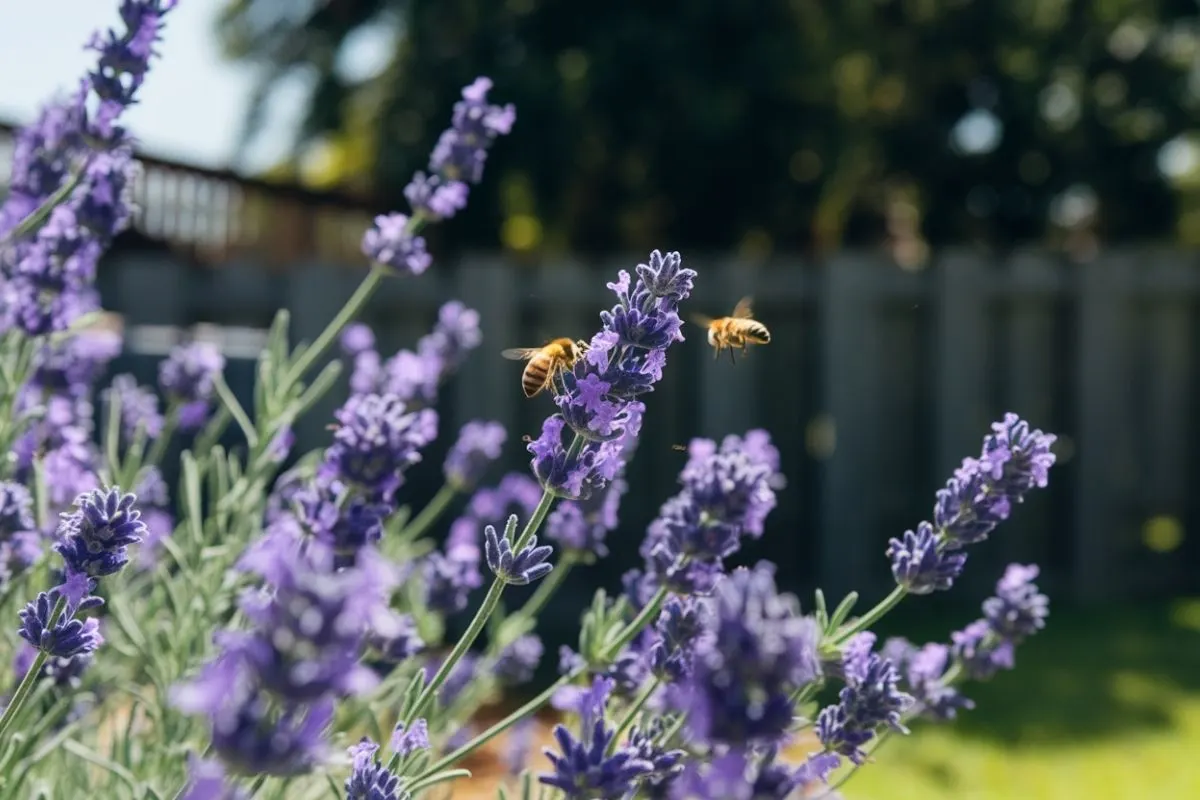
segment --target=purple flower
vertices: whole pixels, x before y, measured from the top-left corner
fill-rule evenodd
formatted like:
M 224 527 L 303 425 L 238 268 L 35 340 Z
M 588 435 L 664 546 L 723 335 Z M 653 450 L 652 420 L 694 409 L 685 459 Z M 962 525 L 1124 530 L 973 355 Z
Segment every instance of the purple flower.
M 345 782 L 346 800 L 400 800 L 409 796 L 406 792 L 401 794 L 401 779 L 385 767 L 376 756 L 380 746 L 364 736 L 360 743 L 348 749 L 353 765 L 351 774 Z
M 113 331 L 100 329 L 83 331 L 61 343 L 47 342 L 38 352 L 35 371 L 29 383 L 43 392 L 83 398 L 90 396 L 92 386 L 99 378 L 107 364 L 120 353 L 122 346 L 121 336 Z
M 267 579 L 270 589 L 245 591 L 238 606 L 254 626 L 247 632 L 227 631 L 220 636 L 226 654 L 241 659 L 258 683 L 275 695 L 297 703 L 308 703 L 326 695 L 343 696 L 362 694 L 376 683 L 375 673 L 358 662 L 370 631 L 382 635 L 398 633 L 403 622 L 387 608 L 394 577 L 374 563 L 365 552 L 354 567 L 332 571 L 332 554 L 315 543 L 302 553 L 289 540 L 266 540 L 244 553 L 239 567 Z
M 816 620 L 799 614 L 799 603 L 793 595 L 779 593 L 775 585 L 773 565 L 762 561 L 752 570 L 739 568 L 717 584 L 703 646 L 697 646 L 690 675 L 678 686 L 672 687 L 668 697 L 672 706 L 688 713 L 688 724 L 697 740 L 734 745 L 773 744 L 785 735 L 794 717 L 790 693 L 816 679 L 821 674 L 817 651 L 821 633 Z
M 427 177 L 423 172 L 417 172 L 410 183 L 405 188 L 404 193 L 413 211 L 421 214 L 432 221 L 453 217 L 455 213 L 466 207 L 469 191 L 468 185 L 462 181 L 444 180 L 436 175 Z
M 215 379 L 225 368 L 225 359 L 217 347 L 209 342 L 194 342 L 188 345 L 176 347 L 159 366 L 159 385 L 168 398 L 181 405 L 180 416 L 181 427 L 187 430 L 197 429 L 203 425 L 215 392 Z
M 118 486 L 82 494 L 75 501 L 76 510 L 62 515 L 55 549 L 62 557 L 69 573 L 78 573 L 94 577 L 100 577 L 118 572 L 127 562 L 127 546 L 141 542 L 147 530 L 135 505 L 137 497 L 130 493 L 122 493 Z
M 992 630 L 1000 637 L 1017 643 L 1041 630 L 1049 613 L 1047 596 L 1040 593 L 1033 581 L 1039 575 L 1039 568 L 1035 565 L 1010 564 L 996 587 L 996 595 L 984 601 L 983 606 L 984 616 Z
M 696 272 L 682 268 L 679 253 L 664 255 L 654 250 L 647 264 L 638 265 L 636 284 L 627 272 L 620 271 L 618 281 L 607 285 L 617 295 L 618 305 L 601 315 L 604 328 L 591 339 L 585 356 L 577 361 L 572 371 L 563 375 L 563 392 L 554 398 L 560 412 L 545 421 L 541 436 L 529 445 L 533 471 L 546 490 L 566 499 L 585 499 L 614 479 L 622 467 L 624 447 L 613 443 L 623 437 L 627 429 L 640 427 L 643 407 L 631 403 L 632 398 L 651 389 L 661 377 L 668 345 L 683 338 L 679 328 L 678 303 L 689 295 Z M 577 443 L 563 443 L 564 428 L 569 427 Z
M 459 368 L 469 352 L 482 343 L 478 312 L 457 301 L 450 301 L 440 308 L 437 322 L 431 332 L 419 340 L 415 351 L 401 350 L 384 363 L 378 353 L 370 349 L 360 350 L 355 356 L 355 368 L 350 380 L 352 391 L 357 394 L 379 393 L 397 395 L 410 410 L 431 406 L 437 399 L 439 385 Z
M 368 631 L 367 644 L 380 658 L 391 663 L 400 663 L 416 655 L 424 649 L 425 643 L 420 637 L 415 621 L 408 615 L 399 615 L 392 629 L 383 634 L 372 631 Z
M 400 272 L 416 276 L 422 274 L 431 264 L 432 258 L 426 251 L 424 238 L 413 234 L 408 217 L 399 213 L 376 216 L 374 227 L 367 230 L 362 241 L 362 252 L 374 262 Z
M 461 429 L 458 440 L 448 454 L 444 466 L 444 473 L 447 481 L 459 491 L 470 491 L 476 486 L 492 462 L 499 458 L 507 435 L 501 423 L 475 420 L 467 423 Z
M 696 650 L 710 645 L 709 639 L 707 606 L 695 599 L 672 596 L 665 603 L 654 629 L 657 639 L 649 648 L 649 659 L 656 674 L 669 683 L 680 682 L 690 675 Z
M 32 496 L 27 488 L 20 484 L 8 481 L 0 481 L 0 541 L 9 539 L 16 534 L 33 530 L 35 526 Z
M 1009 412 L 1001 422 L 993 424 L 993 434 L 985 438 L 980 459 L 966 459 L 944 488 L 937 493 L 933 524 L 942 538 L 946 549 L 955 549 L 984 540 L 998 524 L 1008 518 L 1013 504 L 1020 503 L 1032 488 L 1047 486 L 1049 470 L 1056 458 L 1049 449 L 1057 437 L 1030 428 L 1027 422 Z
M 425 587 L 425 606 L 432 611 L 447 615 L 459 612 L 465 609 L 469 601 L 470 592 L 481 585 L 482 579 L 476 560 L 464 560 L 435 551 L 427 556 L 422 565 L 422 571 Z
M 967 676 L 975 680 L 987 680 L 1000 670 L 1011 670 L 1015 664 L 1015 646 L 1013 642 L 995 636 L 986 620 L 978 620 L 969 624 L 961 631 L 952 632 L 951 636 L 954 657 L 962 664 Z
M 901 722 L 901 714 L 913 706 L 914 698 L 899 689 L 900 676 L 895 664 L 870 650 L 875 641 L 874 634 L 859 634 L 846 648 L 842 666 L 843 675 L 846 685 L 839 694 L 839 703 L 823 709 L 817 717 L 816 733 L 827 751 L 846 756 L 855 764 L 863 764 L 867 755 L 861 748 L 874 737 L 877 726 L 885 725 L 901 733 L 909 732 Z
M 340 479 L 363 490 L 372 497 L 387 502 L 401 484 L 403 471 L 420 460 L 420 450 L 436 437 L 437 413 L 427 409 L 408 414 L 402 400 L 394 395 L 352 395 L 336 414 L 339 425 L 334 435 L 334 444 L 327 449 L 320 475 L 327 479 Z
M 522 684 L 531 680 L 543 656 L 544 648 L 540 638 L 533 634 L 527 634 L 519 637 L 504 647 L 496 659 L 492 670 L 499 681 L 507 685 L 514 686 Z
M 915 699 L 914 714 L 923 718 L 939 721 L 956 719 L 958 709 L 974 709 L 974 703 L 943 681 L 949 664 L 951 652 L 949 645 L 931 643 L 912 653 L 905 666 L 906 689 Z
M 762 757 L 740 750 L 734 750 L 704 762 L 691 764 L 685 773 L 670 788 L 668 795 L 672 800 L 786 800 L 797 797 L 795 790 L 805 788 L 807 777 L 815 771 L 805 766 L 795 769 L 776 761 L 776 749 L 771 749 Z M 832 800 L 834 795 L 816 794 L 809 796 Z
M 119 404 L 122 437 L 127 441 L 133 441 L 139 433 L 152 440 L 156 438 L 163 432 L 164 420 L 160 411 L 158 397 L 152 390 L 138 385 L 136 378 L 128 373 L 114 377 L 110 388 L 105 391 L 103 395 L 106 402 Z
M 188 753 L 188 781 L 180 800 L 247 800 L 248 796 L 244 790 L 228 782 L 224 770 L 220 762 L 202 760 L 193 753 Z
M 82 684 L 82 676 L 94 662 L 94 652 L 104 641 L 97 624 L 95 631 L 89 632 L 94 635 L 96 648 L 84 650 L 68 657 L 49 656 L 40 670 L 40 677 L 47 677 L 57 686 L 76 690 Z M 22 641 L 13 662 L 13 670 L 18 681 L 24 678 L 36 659 L 38 649 Z M 98 621 L 92 618 L 84 624 Z
M 616 733 L 615 729 L 606 725 L 604 709 L 612 682 L 597 677 L 592 691 L 581 708 L 582 737 L 578 739 L 562 724 L 556 726 L 553 733 L 559 748 L 558 753 L 547 747 L 543 751 L 553 766 L 553 773 L 538 775 L 539 782 L 560 789 L 571 800 L 619 800 L 629 794 L 641 779 L 653 774 L 656 765 L 632 748 L 618 746 L 611 755 L 606 752 Z
M 293 776 L 309 772 L 326 761 L 330 751 L 322 733 L 333 720 L 334 705 L 331 698 L 322 698 L 310 705 L 275 711 L 265 693 L 241 676 L 233 665 L 217 663 L 222 669 L 207 675 L 204 682 L 186 686 L 172 693 L 175 705 L 187 713 L 206 713 L 211 723 L 212 749 L 229 769 L 243 775 Z
M 346 486 L 336 481 L 313 485 L 296 493 L 294 500 L 301 508 L 300 521 L 311 534 L 332 548 L 335 555 L 335 567 L 341 567 L 354 563 L 358 554 L 364 547 L 377 543 L 382 537 L 384 520 L 393 510 L 387 505 L 373 502 L 350 493 Z
M 426 720 L 418 717 L 407 729 L 403 722 L 398 722 L 395 727 L 390 742 L 390 747 L 393 752 L 404 758 L 420 750 L 428 750 L 430 745 Z
M 668 749 L 664 741 L 667 726 L 662 718 L 654 718 L 644 727 L 636 725 L 630 730 L 627 745 L 637 756 L 639 760 L 649 762 L 653 768 L 651 773 L 642 779 L 643 786 L 649 788 L 653 796 L 661 796 L 668 785 L 683 771 L 685 751 L 678 749 Z
M 526 717 L 511 727 L 504 754 L 504 763 L 509 774 L 515 776 L 520 774 L 525 770 L 529 755 L 536 723 L 534 717 Z
M 707 593 L 723 571 L 723 560 L 740 549 L 742 535 L 761 536 L 767 513 L 774 508 L 778 453 L 765 440 L 766 432 L 752 431 L 746 437 L 758 440 L 758 448 L 741 448 L 739 438 L 728 437 L 719 449 L 711 440 L 695 440 L 691 443 L 689 460 L 680 474 L 681 492 L 664 503 L 657 518 L 650 525 L 640 550 L 646 564 L 646 573 L 680 594 Z
M 375 336 L 370 327 L 362 323 L 351 323 L 344 328 L 339 338 L 341 349 L 347 356 L 356 356 L 362 353 L 373 350 L 375 346 Z
M 494 526 L 486 526 L 484 530 L 486 560 L 490 569 L 497 578 L 510 585 L 525 585 L 544 577 L 552 571 L 554 566 L 546 561 L 553 552 L 552 547 L 546 545 L 538 546 L 536 536 L 531 536 L 526 544 L 518 551 L 514 551 L 509 537 L 514 534 L 517 524 L 517 516 L 510 517 L 504 535 L 498 535 Z
M 488 150 L 496 137 L 509 133 L 515 121 L 515 109 L 511 104 L 501 107 L 487 103 L 487 94 L 493 85 L 491 79 L 480 77 L 462 90 L 462 100 L 455 104 L 452 117 L 452 126 L 442 133 L 431 154 L 429 168 L 443 180 L 476 183 L 481 181 Z
M 1048 599 L 1032 581 L 1039 575 L 1039 569 L 1033 565 L 1011 564 L 996 586 L 996 595 L 983 603 L 984 618 L 973 622 L 960 632 L 952 633 L 953 655 L 961 664 L 968 677 L 978 680 L 988 679 L 1001 669 L 1012 669 L 1015 662 L 1015 646 L 1044 627 L 1049 612 Z
M 898 585 L 917 595 L 929 594 L 936 590 L 948 590 L 961 573 L 967 557 L 965 553 L 945 551 L 939 547 L 939 541 L 931 525 L 927 522 L 921 522 L 916 532 L 906 531 L 902 540 L 893 538 L 889 542 L 887 554 L 892 561 L 892 571 Z
M 82 620 L 75 617 L 78 612 L 98 607 L 104 603 L 100 598 L 87 595 L 88 588 L 87 579 L 77 575 L 65 585 L 40 594 L 19 613 L 20 623 L 18 634 L 31 645 L 55 658 L 68 659 L 92 653 L 103 643 L 98 620 L 94 618 Z M 63 604 L 58 614 L 54 613 L 60 599 Z

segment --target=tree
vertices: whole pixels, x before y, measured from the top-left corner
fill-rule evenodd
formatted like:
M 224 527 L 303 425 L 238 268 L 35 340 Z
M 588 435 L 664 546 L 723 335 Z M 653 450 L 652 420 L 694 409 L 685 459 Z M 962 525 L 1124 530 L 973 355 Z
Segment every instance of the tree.
M 1181 0 L 842 0 L 504 0 L 345 0 L 288 4 L 265 0 L 236 0 L 228 8 L 220 28 L 230 56 L 266 65 L 260 99 L 268 97 L 282 75 L 305 68 L 317 75 L 296 152 L 319 145 L 337 152 L 330 181 L 375 192 L 383 203 L 402 205 L 402 189 L 445 123 L 444 110 L 460 88 L 482 73 L 495 79 L 495 98 L 518 105 L 517 133 L 492 155 L 493 178 L 471 202 L 484 206 L 453 224 L 456 241 L 490 243 L 500 226 L 509 245 L 594 251 L 661 246 L 827 249 L 865 242 L 981 242 L 1000 247 L 1059 236 L 1062 229 L 1084 227 L 1107 239 L 1173 236 L 1180 219 L 1191 219 L 1200 152 L 1191 140 L 1200 93 L 1196 7 Z M 363 30 L 393 30 L 395 47 L 385 69 L 364 78 L 350 79 L 337 64 Z

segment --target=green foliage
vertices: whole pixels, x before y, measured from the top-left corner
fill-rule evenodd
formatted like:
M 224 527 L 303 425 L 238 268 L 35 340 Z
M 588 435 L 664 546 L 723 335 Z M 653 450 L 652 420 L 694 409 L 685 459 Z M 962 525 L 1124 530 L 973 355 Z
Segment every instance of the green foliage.
M 220 29 L 231 56 L 270 64 L 263 98 L 278 77 L 299 66 L 316 69 L 316 81 L 299 145 L 327 138 L 373 149 L 372 170 L 340 176 L 346 185 L 369 183 L 384 204 L 400 205 L 403 186 L 435 140 L 460 86 L 487 73 L 520 110 L 521 127 L 536 131 L 494 157 L 505 180 L 476 194 L 470 219 L 453 220 L 454 240 L 467 246 L 493 243 L 499 225 L 506 243 L 519 248 L 643 249 L 663 240 L 723 248 L 818 248 L 877 241 L 1016 243 L 1084 225 L 1104 237 L 1168 236 L 1187 211 L 1156 162 L 1163 144 L 1191 132 L 1200 98 L 1190 74 L 1198 46 L 1195 4 L 1146 0 L 1114 2 L 923 0 L 759 0 L 755 2 L 606 0 L 480 2 L 476 0 L 352 0 L 316 4 L 309 15 L 270 0 L 231 2 Z M 392 61 L 376 75 L 356 82 L 335 68 L 341 51 L 357 51 L 355 36 L 373 25 L 395 33 Z M 966 154 L 952 146 L 953 130 L 973 108 L 989 111 L 1002 125 L 1001 138 L 990 152 Z M 988 120 L 975 118 L 976 142 L 988 145 Z

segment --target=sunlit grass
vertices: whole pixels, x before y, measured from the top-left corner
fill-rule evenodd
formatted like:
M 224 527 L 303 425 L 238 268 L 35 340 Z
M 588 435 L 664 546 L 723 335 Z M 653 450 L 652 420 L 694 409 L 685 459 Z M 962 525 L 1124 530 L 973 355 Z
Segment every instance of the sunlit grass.
M 920 725 L 908 739 L 894 739 L 879 751 L 876 763 L 867 766 L 844 787 L 845 800 L 1051 800 L 1123 800 L 1200 798 L 1200 636 L 1176 606 L 1080 614 L 1052 614 L 1050 628 L 1018 653 L 1018 670 L 970 692 L 979 706 L 950 727 Z

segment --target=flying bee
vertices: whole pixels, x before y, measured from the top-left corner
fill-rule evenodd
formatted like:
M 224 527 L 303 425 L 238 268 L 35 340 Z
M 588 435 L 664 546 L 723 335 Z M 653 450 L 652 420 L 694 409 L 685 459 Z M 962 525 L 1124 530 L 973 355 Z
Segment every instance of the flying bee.
M 576 362 L 587 349 L 587 344 L 581 340 L 576 342 L 564 337 L 557 338 L 538 348 L 514 348 L 503 350 L 501 356 L 510 360 L 528 360 L 522 375 L 522 388 L 526 398 L 533 398 L 549 386 L 553 390 L 555 378 L 564 372 L 573 368 Z
M 715 319 L 700 315 L 694 315 L 693 320 L 698 324 L 707 328 L 708 343 L 714 348 L 714 361 L 723 349 L 729 349 L 732 364 L 735 363 L 734 348 L 740 348 L 744 355 L 749 344 L 762 345 L 771 342 L 771 335 L 766 326 L 752 318 L 751 297 L 744 297 L 736 305 L 731 316 Z

